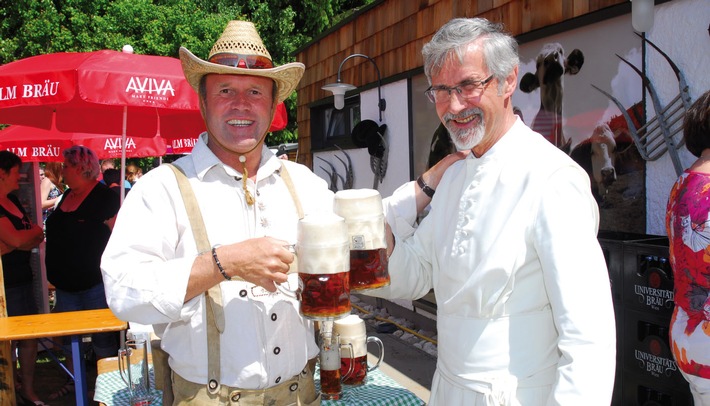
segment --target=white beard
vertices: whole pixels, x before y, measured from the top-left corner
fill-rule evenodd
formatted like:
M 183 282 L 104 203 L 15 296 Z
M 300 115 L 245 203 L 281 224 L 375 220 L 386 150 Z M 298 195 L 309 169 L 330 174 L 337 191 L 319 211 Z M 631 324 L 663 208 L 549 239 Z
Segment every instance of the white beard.
M 485 134 L 485 124 L 482 122 L 474 128 L 465 130 L 456 130 L 449 128 L 451 139 L 458 151 L 471 150 L 481 142 Z

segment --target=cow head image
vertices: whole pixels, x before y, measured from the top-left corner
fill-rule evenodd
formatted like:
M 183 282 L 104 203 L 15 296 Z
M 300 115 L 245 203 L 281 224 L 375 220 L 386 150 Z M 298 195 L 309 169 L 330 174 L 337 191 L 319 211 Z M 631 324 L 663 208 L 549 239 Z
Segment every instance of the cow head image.
M 568 57 L 560 43 L 548 43 L 543 46 L 536 60 L 536 73 L 525 73 L 522 77 L 520 83 L 520 90 L 529 93 L 540 88 L 540 108 L 533 121 L 531 128 L 559 147 L 565 144 L 562 128 L 563 80 L 564 74 L 575 75 L 580 71 L 584 62 L 584 54 L 578 49 L 574 49 Z

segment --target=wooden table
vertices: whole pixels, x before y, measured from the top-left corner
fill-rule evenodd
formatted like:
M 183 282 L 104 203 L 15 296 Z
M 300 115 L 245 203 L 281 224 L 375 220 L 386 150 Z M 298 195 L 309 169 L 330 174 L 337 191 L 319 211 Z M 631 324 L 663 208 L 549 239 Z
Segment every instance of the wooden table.
M 108 309 L 90 310 L 8 317 L 0 317 L 0 343 L 14 340 L 33 339 L 62 336 L 71 336 L 72 357 L 74 368 L 76 391 L 75 391 L 77 406 L 83 406 L 88 405 L 86 375 L 85 366 L 81 356 L 80 344 L 82 335 L 89 334 L 121 331 L 127 329 L 127 323 L 116 318 L 109 308 Z M 7 397 L 2 392 L 14 396 L 13 375 L 0 375 L 0 399 Z

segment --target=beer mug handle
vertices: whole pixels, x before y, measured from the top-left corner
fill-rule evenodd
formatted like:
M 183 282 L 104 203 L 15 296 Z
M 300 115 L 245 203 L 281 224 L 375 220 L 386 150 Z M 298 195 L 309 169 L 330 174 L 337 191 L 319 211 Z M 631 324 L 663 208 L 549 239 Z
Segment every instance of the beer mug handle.
M 283 286 L 283 284 L 275 283 L 275 285 L 279 291 L 288 297 L 300 300 L 299 295 L 299 287 L 295 290 L 290 289 L 287 287 Z M 288 244 L 283 247 L 290 252 L 295 255 L 294 261 L 291 266 L 287 274 L 296 273 L 298 272 L 297 261 L 298 261 L 296 249 L 295 248 L 295 244 Z
M 288 297 L 295 299 L 300 299 L 299 297 L 300 289 L 292 290 L 282 284 L 276 283 L 275 284 L 276 288 L 282 293 Z
M 383 361 L 384 355 L 384 347 L 382 341 L 377 337 L 373 336 L 369 336 L 368 338 L 367 336 L 367 343 L 373 342 L 377 343 L 377 344 L 379 348 L 379 357 L 377 363 L 373 366 L 368 366 L 367 372 L 370 372 L 378 368 L 382 361 Z
M 341 377 L 341 382 L 350 377 L 354 371 L 354 363 L 350 361 L 348 372 L 342 376 Z M 341 344 L 341 348 L 345 346 L 349 347 L 350 354 L 354 354 L 354 348 L 351 342 L 346 344 Z
M 126 366 L 130 365 L 128 361 L 130 349 L 128 348 L 122 348 L 118 350 L 118 355 L 119 373 L 122 379 L 130 388 L 132 380 L 131 379 L 131 371 L 129 367 Z M 125 358 L 128 360 L 124 361 L 124 359 Z

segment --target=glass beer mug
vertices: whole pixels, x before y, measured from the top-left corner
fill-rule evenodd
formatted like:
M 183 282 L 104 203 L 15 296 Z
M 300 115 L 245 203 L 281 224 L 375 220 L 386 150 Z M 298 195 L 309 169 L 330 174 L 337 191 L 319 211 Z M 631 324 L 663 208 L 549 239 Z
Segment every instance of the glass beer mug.
M 342 392 L 342 386 L 343 380 L 350 376 L 352 372 L 352 366 L 341 375 L 341 345 L 339 335 L 334 332 L 322 332 L 319 336 L 319 351 L 321 398 L 325 400 L 335 400 L 340 399 Z M 348 345 L 352 351 L 352 345 Z
M 372 371 L 378 368 L 384 357 L 384 347 L 382 341 L 378 338 L 373 336 L 367 337 L 365 323 L 358 315 L 350 315 L 334 322 L 334 332 L 339 334 L 342 346 L 340 370 L 344 377 L 343 384 L 350 385 L 360 385 L 365 384 L 367 373 Z M 369 367 L 367 363 L 367 344 L 374 342 L 379 346 L 379 357 L 375 365 Z
M 140 339 L 126 341 L 125 348 L 119 350 L 118 355 L 119 372 L 122 379 L 127 385 L 129 393 L 131 406 L 145 406 L 150 405 L 152 398 L 150 392 L 149 369 L 147 354 L 147 340 Z
M 297 292 L 290 291 L 282 285 L 276 285 L 285 294 L 297 297 L 300 302 L 300 312 L 303 316 L 313 320 L 330 321 L 347 315 L 351 312 L 349 275 L 350 259 L 347 230 L 344 219 L 333 214 L 320 214 L 318 215 L 309 215 L 300 220 L 297 227 L 297 241 L 295 249 L 298 260 L 298 273 L 299 283 Z
M 352 291 L 361 291 L 383 287 L 390 285 L 390 279 L 388 271 L 388 260 L 386 251 L 385 224 L 381 197 L 378 191 L 373 189 L 350 189 L 336 192 L 334 203 L 334 212 L 345 219 L 348 230 L 350 253 L 350 286 Z

